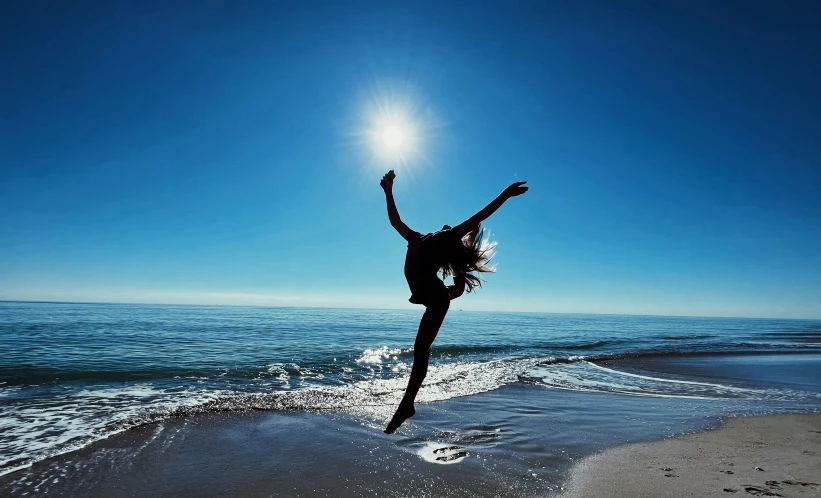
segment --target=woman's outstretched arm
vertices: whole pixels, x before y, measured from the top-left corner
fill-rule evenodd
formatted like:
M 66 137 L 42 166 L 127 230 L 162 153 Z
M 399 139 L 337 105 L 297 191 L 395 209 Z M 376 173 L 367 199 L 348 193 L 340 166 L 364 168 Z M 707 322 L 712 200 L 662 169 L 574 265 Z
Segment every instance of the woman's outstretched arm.
M 395 171 L 391 170 L 383 176 L 380 185 L 383 189 L 385 193 L 389 220 L 391 224 L 404 239 L 408 240 L 409 229 L 406 224 L 403 223 L 397 210 L 392 192 L 393 181 L 395 177 Z
M 528 189 L 525 181 L 521 182 L 516 182 L 510 185 L 497 197 L 481 210 L 452 230 L 456 237 L 461 238 L 474 229 L 482 222 L 488 218 L 508 199 L 525 193 Z

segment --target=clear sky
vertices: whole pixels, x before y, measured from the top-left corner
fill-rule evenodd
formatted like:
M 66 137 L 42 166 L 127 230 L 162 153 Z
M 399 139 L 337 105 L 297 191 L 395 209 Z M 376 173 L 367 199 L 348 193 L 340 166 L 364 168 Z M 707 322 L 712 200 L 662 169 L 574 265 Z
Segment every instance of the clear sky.
M 531 191 L 507 204 L 486 223 L 498 243 L 497 273 L 489 276 L 485 288 L 454 303 L 456 309 L 821 318 L 821 3 L 813 1 L 577 2 L 352 2 L 156 2 L 152 1 L 36 2 L 13 0 L 0 8 L 0 299 L 82 301 L 383 307 L 411 307 L 402 271 L 405 243 L 389 226 L 378 178 L 393 164 L 373 152 L 361 133 L 371 128 L 376 106 L 402 108 L 419 132 L 417 150 L 397 171 L 395 194 L 403 221 L 422 233 L 464 220 L 513 181 L 528 180 Z

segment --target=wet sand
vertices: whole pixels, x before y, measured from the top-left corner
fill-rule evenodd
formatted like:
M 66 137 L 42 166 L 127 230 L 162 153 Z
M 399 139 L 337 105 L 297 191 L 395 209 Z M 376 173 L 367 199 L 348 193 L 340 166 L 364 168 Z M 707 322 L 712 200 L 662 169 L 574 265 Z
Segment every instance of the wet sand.
M 807 497 L 821 495 L 821 414 L 801 414 L 732 418 L 716 429 L 655 442 L 631 444 L 606 450 L 586 458 L 574 468 L 563 498 L 610 497 L 761 496 Z

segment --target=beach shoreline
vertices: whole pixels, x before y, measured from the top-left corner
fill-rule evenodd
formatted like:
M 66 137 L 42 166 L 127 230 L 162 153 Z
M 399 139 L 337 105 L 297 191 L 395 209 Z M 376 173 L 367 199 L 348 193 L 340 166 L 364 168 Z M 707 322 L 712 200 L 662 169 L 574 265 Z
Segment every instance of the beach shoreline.
M 821 496 L 821 413 L 728 417 L 716 428 L 657 441 L 629 444 L 607 449 L 585 458 L 573 468 L 561 498 L 578 498 L 604 496 L 617 497 L 746 496 L 771 496 L 800 497 Z
M 54 457 L 0 478 L 0 490 L 11 496 L 359 496 L 374 494 L 399 497 L 434 496 L 497 496 L 522 497 L 555 496 L 575 488 L 578 478 L 576 463 L 634 444 L 653 446 L 697 434 L 713 435 L 726 417 L 708 413 L 715 402 L 700 400 L 681 400 L 555 390 L 521 383 L 478 395 L 420 405 L 418 415 L 396 435 L 386 436 L 380 431 L 390 410 L 366 416 L 339 412 L 259 411 L 202 414 L 169 419 L 128 430 L 74 452 Z M 730 418 L 734 420 L 788 420 L 810 417 L 821 426 L 821 414 Z M 761 484 L 770 479 L 807 481 L 809 477 L 777 475 L 761 471 Z M 768 470 L 774 465 L 766 460 L 757 464 Z M 629 493 L 620 496 L 642 496 Z

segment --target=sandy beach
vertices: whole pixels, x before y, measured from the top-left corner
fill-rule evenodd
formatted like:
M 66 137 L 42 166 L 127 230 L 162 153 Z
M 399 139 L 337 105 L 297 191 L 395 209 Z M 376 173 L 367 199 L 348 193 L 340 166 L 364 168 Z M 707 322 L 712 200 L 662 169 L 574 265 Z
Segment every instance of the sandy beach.
M 796 497 L 821 496 L 821 414 L 802 414 L 731 418 L 716 429 L 655 442 L 631 444 L 606 450 L 585 459 L 575 467 L 563 498 L 604 497 L 654 497 L 711 496 L 773 496 Z

